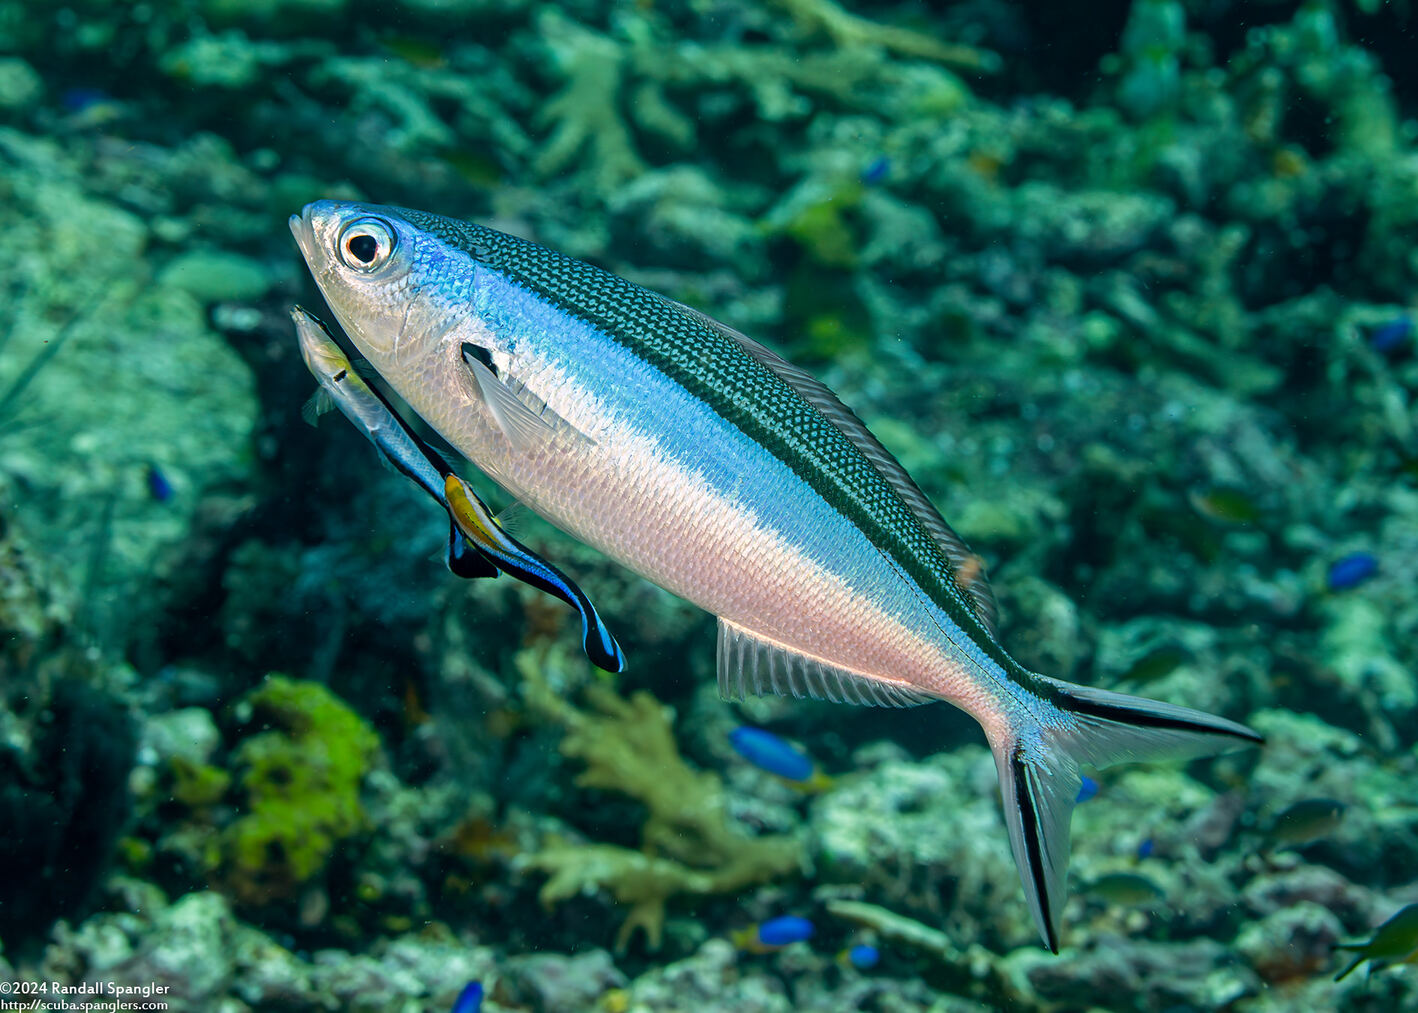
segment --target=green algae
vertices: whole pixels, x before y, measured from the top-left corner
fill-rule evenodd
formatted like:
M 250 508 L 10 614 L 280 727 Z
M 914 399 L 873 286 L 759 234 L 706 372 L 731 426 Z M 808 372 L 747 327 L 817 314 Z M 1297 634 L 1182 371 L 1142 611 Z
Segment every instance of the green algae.
M 360 798 L 360 786 L 379 753 L 379 738 L 361 717 L 323 685 L 272 675 L 242 701 L 252 723 L 269 728 L 244 739 L 231 755 L 243 796 L 242 813 L 221 835 L 222 878 L 237 899 L 251 906 L 290 898 L 322 872 L 341 844 L 367 830 L 367 817 Z
M 179 754 L 170 760 L 173 777 L 172 795 L 175 799 L 191 808 L 199 808 L 217 803 L 224 798 L 232 782 L 231 773 L 214 765 L 196 762 Z
M 37 100 L 43 92 L 43 81 L 30 65 L 23 60 L 13 57 L 0 58 L 0 108 L 9 109 L 24 108 Z
M 181 255 L 167 264 L 157 278 L 158 282 L 186 292 L 205 302 L 258 300 L 270 290 L 273 280 L 265 268 L 248 257 L 233 252 L 220 250 L 194 250 Z

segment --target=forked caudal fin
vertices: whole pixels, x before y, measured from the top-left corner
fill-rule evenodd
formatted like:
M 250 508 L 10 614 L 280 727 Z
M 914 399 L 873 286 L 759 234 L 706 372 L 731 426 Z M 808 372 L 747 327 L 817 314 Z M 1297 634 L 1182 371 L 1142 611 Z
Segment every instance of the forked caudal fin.
M 1013 737 L 992 743 L 1012 850 L 1036 924 L 1049 951 L 1059 952 L 1058 924 L 1066 896 L 1070 822 L 1081 780 L 1080 765 L 1103 767 L 1122 762 L 1161 759 L 1187 759 L 1263 742 L 1262 737 L 1243 725 L 1199 711 L 1134 696 L 1045 679 L 1058 692 L 1051 705 L 1058 714 L 1058 721 L 1015 729 Z

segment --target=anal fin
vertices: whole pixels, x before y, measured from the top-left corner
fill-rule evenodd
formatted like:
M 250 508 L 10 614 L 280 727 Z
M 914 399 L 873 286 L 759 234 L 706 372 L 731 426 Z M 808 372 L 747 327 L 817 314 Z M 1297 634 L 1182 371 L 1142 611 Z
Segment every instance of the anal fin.
M 778 695 L 874 706 L 907 707 L 932 702 L 934 697 L 911 688 L 855 673 L 759 637 L 723 618 L 718 619 L 717 673 L 720 692 L 725 699 L 743 699 L 755 695 Z

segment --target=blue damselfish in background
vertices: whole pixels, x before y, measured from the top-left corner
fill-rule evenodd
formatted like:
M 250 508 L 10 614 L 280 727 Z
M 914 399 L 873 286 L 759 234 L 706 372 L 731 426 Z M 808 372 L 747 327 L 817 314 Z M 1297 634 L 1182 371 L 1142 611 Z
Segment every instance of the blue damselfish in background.
M 484 986 L 478 981 L 471 981 L 463 989 L 455 1001 L 451 1013 L 479 1013 L 482 1006 L 484 994 Z
M 1371 553 L 1364 551 L 1357 551 L 1344 556 L 1330 565 L 1326 577 L 1326 585 L 1331 592 L 1352 589 L 1364 583 L 1376 575 L 1379 569 L 1378 559 Z
M 756 926 L 734 932 L 731 938 L 738 948 L 752 952 L 766 952 L 798 942 L 810 940 L 815 933 L 814 922 L 804 917 L 793 915 L 783 915 L 766 920 Z
M 728 738 L 732 747 L 741 757 L 760 769 L 790 781 L 807 782 L 814 774 L 815 766 L 812 760 L 802 752 L 772 732 L 751 726 L 742 726 L 731 732 Z

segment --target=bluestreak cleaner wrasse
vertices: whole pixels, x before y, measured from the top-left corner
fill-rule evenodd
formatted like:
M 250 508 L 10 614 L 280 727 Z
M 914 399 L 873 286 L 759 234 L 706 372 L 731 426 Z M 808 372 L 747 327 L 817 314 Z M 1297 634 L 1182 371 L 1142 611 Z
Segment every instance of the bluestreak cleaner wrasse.
M 414 480 L 447 510 L 451 527 L 445 559 L 451 572 L 464 577 L 496 576 L 501 571 L 549 593 L 575 608 L 581 614 L 585 649 L 590 660 L 599 667 L 618 673 L 624 666 L 624 656 L 587 597 L 573 581 L 526 546 L 506 534 L 485 505 L 436 452 L 407 427 L 389 403 L 360 377 L 319 319 L 300 307 L 291 309 L 304 361 L 320 384 L 321 392 L 371 440 L 394 469 Z
M 307 418 L 311 421 L 330 406 L 337 407 L 375 446 L 393 469 L 407 476 L 445 507 L 444 477 L 453 473 L 445 461 L 405 425 L 391 406 L 374 388 L 365 383 L 328 331 L 323 322 L 298 305 L 291 310 L 303 360 L 320 386 L 316 394 L 307 405 Z M 450 530 L 444 561 L 452 573 L 465 578 L 496 577 L 499 571 L 491 562 L 471 548 L 454 522 L 450 511 Z
M 591 602 L 578 586 L 559 570 L 505 532 L 486 506 L 463 480 L 453 473 L 445 480 L 445 494 L 451 517 L 460 532 L 503 571 L 562 600 L 577 610 L 581 617 L 583 646 L 591 662 L 606 671 L 621 672 L 625 665 L 625 658 L 617 642 L 607 629 Z
M 995 755 L 1010 842 L 1031 911 L 1047 947 L 1057 950 L 1069 850 L 1068 826 L 1081 782 L 1080 766 L 1161 757 L 1193 757 L 1261 740 L 1243 725 L 1187 708 L 1067 683 L 1031 672 L 1012 659 L 995 637 L 995 606 L 982 566 L 891 455 L 825 386 L 763 346 L 704 314 L 578 260 L 479 225 L 408 209 L 320 200 L 290 219 L 291 228 L 317 284 L 353 342 L 408 404 L 479 468 L 550 521 L 719 619 L 717 678 L 726 697 L 773 693 L 893 707 L 947 700 L 979 721 Z

